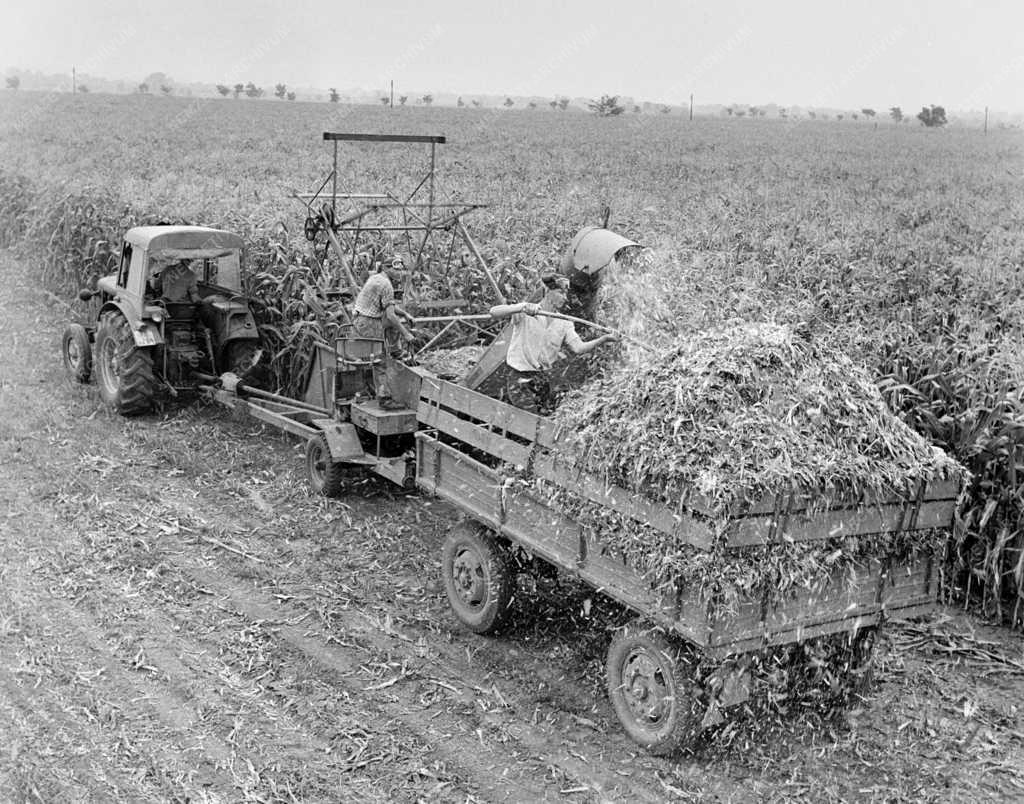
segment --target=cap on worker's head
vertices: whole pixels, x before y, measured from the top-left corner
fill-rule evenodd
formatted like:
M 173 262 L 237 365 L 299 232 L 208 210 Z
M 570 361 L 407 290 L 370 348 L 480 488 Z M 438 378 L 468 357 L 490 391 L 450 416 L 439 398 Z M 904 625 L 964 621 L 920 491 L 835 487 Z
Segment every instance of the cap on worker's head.
M 400 255 L 396 255 L 392 257 L 390 264 L 392 268 L 400 268 L 404 267 L 404 258 Z
M 556 289 L 567 290 L 569 286 L 569 281 L 568 277 L 553 271 L 548 271 L 541 274 L 541 281 L 548 290 L 554 290 Z

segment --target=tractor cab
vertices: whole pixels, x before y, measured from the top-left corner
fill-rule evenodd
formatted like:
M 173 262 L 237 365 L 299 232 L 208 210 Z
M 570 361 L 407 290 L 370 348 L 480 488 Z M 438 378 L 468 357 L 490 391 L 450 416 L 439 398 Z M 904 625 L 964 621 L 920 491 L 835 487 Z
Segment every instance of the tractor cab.
M 65 334 L 65 363 L 77 380 L 86 381 L 95 362 L 102 398 L 124 414 L 147 411 L 158 392 L 174 395 L 196 389 L 200 375 L 232 371 L 243 375 L 259 361 L 258 329 L 243 290 L 241 264 L 244 242 L 240 236 L 224 230 L 195 226 L 140 226 L 125 232 L 118 271 L 98 280 L 95 290 L 83 290 L 78 296 L 84 300 L 99 295 L 100 304 L 95 326 L 72 325 Z

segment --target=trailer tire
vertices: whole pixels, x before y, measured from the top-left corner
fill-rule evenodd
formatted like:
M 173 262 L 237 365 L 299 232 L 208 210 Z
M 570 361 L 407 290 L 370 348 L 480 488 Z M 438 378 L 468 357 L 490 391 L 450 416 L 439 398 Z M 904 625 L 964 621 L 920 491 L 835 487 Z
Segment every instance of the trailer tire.
M 329 497 L 339 497 L 343 491 L 345 474 L 344 464 L 332 460 L 329 446 L 326 436 L 321 433 L 309 439 L 306 448 L 306 465 L 309 482 L 314 493 Z
M 92 348 L 88 332 L 82 325 L 73 323 L 67 326 L 62 337 L 62 357 L 64 366 L 69 375 L 76 381 L 80 383 L 87 383 L 91 377 L 92 365 Z
M 509 552 L 496 536 L 477 523 L 467 520 L 456 525 L 449 532 L 442 549 L 442 575 L 449 602 L 457 618 L 470 630 L 479 634 L 493 633 L 508 622 L 515 585 L 515 577 Z
M 668 755 L 693 742 L 699 735 L 702 724 L 699 687 L 691 680 L 692 663 L 681 646 L 673 644 L 660 632 L 634 624 L 621 629 L 615 636 L 608 650 L 606 667 L 609 698 L 619 719 L 629 736 L 652 754 L 660 756 Z

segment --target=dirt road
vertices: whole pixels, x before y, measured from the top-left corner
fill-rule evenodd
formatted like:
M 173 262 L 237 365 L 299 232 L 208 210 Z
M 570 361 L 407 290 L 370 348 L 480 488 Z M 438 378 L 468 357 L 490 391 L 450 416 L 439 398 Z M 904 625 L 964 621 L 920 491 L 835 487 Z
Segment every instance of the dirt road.
M 10 253 L 0 255 L 0 607 L 0 799 L 19 801 L 366 801 L 963 800 L 1024 797 L 1024 659 L 1018 637 L 964 618 L 899 631 L 883 651 L 880 686 L 842 723 L 815 728 L 795 720 L 758 741 L 739 739 L 667 761 L 645 756 L 623 735 L 603 694 L 603 655 L 618 612 L 567 581 L 527 592 L 514 630 L 498 638 L 480 638 L 459 628 L 448 611 L 437 573 L 440 543 L 456 517 L 452 508 L 424 496 L 396 494 L 382 483 L 362 482 L 341 503 L 308 495 L 296 441 L 200 404 L 126 421 L 101 407 L 94 386 L 78 386 L 63 377 L 58 338 L 69 311 L 39 290 Z

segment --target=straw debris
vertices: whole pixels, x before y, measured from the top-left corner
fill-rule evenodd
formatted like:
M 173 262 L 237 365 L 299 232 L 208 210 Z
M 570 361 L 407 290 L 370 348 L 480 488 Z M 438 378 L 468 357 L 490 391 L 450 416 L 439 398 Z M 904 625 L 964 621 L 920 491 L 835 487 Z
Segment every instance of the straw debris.
M 898 495 L 910 500 L 918 481 L 962 480 L 967 470 L 911 430 L 888 410 L 873 382 L 852 360 L 792 328 L 773 324 L 741 324 L 689 336 L 659 358 L 620 365 L 567 397 L 556 413 L 562 440 L 576 467 L 614 485 L 709 522 L 716 536 L 716 548 L 706 552 L 549 484 L 536 484 L 542 494 L 616 551 L 658 586 L 698 583 L 707 595 L 725 600 L 768 592 L 776 597 L 873 556 L 907 555 L 936 546 L 941 540 L 931 531 L 775 544 L 741 550 L 725 550 L 723 535 L 732 517 L 763 501 L 794 493 L 810 501 L 810 513 L 844 502 Z

